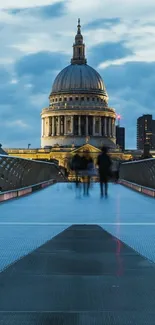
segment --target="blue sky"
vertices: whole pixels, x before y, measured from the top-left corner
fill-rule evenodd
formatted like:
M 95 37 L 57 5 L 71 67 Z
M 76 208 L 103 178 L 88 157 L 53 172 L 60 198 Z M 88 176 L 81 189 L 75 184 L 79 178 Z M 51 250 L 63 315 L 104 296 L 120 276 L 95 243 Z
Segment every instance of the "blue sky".
M 154 19 L 155 5 L 154 0 L 107 0 L 24 0 L 5 0 L 0 2 L 0 41 L 1 45 L 0 58 L 0 122 L 1 134 L 0 141 L 4 147 L 26 147 L 29 142 L 34 147 L 40 147 L 40 115 L 42 108 L 48 106 L 48 98 L 54 78 L 61 69 L 70 63 L 70 59 L 72 55 L 72 46 L 76 32 L 77 18 L 81 17 L 82 31 L 86 45 L 86 52 L 88 63 L 98 70 L 104 80 L 109 97 L 109 106 L 114 107 L 122 117 L 122 123 L 126 128 L 126 148 L 136 148 L 136 120 L 141 114 L 148 113 L 155 115 L 155 23 Z

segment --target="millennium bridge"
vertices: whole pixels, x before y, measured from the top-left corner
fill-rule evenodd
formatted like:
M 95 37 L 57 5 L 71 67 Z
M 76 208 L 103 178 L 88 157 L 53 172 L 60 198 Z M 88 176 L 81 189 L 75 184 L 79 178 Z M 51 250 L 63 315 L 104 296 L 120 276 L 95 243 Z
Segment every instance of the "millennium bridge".
M 0 315 L 0 324 L 7 325 L 11 324 L 64 325 L 130 325 L 155 324 L 155 181 L 155 159 L 149 159 L 122 163 L 120 169 L 120 177 L 119 184 L 109 183 L 109 198 L 100 200 L 99 183 L 92 183 L 90 197 L 85 197 L 75 191 L 74 183 L 68 181 L 56 164 L 0 155 Z

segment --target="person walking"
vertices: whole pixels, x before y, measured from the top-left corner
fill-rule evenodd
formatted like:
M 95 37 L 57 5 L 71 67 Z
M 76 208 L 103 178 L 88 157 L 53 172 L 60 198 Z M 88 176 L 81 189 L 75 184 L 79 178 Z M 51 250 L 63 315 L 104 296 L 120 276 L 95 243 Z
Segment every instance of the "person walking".
M 102 148 L 102 152 L 98 157 L 97 164 L 99 168 L 99 170 L 100 186 L 101 196 L 102 198 L 104 194 L 103 189 L 103 184 L 105 188 L 105 197 L 109 196 L 108 195 L 108 181 L 111 174 L 111 167 L 112 163 L 110 158 L 108 154 L 107 155 L 108 149 L 105 147 Z
M 77 153 L 73 158 L 71 164 L 71 168 L 75 173 L 75 178 L 76 188 L 80 187 L 79 186 L 79 171 L 81 167 L 81 158 Z
M 83 177 L 83 194 L 89 196 L 90 182 L 90 177 L 91 179 L 90 172 L 92 168 L 93 170 L 93 161 L 90 155 L 89 151 L 86 151 L 84 154 L 83 158 L 82 156 L 82 161 Z

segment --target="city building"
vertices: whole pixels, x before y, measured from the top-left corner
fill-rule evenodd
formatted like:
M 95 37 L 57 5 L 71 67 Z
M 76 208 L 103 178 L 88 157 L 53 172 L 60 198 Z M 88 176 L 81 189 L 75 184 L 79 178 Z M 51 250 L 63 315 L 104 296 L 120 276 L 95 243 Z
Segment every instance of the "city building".
M 80 20 L 78 20 L 77 32 L 73 46 L 73 56 L 71 60 L 71 64 L 64 68 L 57 76 L 53 84 L 52 90 L 49 97 L 49 107 L 43 108 L 41 115 L 42 124 L 41 139 L 41 148 L 49 148 L 58 145 L 61 147 L 71 146 L 80 147 L 87 143 L 96 147 L 99 148 L 104 144 L 110 148 L 116 148 L 116 143 L 115 124 L 116 114 L 114 109 L 108 106 L 108 95 L 102 78 L 97 71 L 87 64 L 87 61 L 85 55 L 85 46 L 81 32 Z
M 155 120 L 152 119 L 152 115 L 148 114 L 142 116 L 137 119 L 137 149 L 142 150 L 144 150 L 144 146 L 145 148 L 146 146 L 150 148 L 150 150 L 154 150 L 155 148 Z
M 80 20 L 78 20 L 77 33 L 73 47 L 73 57 L 71 60 L 71 64 L 61 71 L 56 78 L 53 84 L 52 90 L 49 97 L 49 107 L 44 108 L 41 113 L 42 128 L 41 135 L 41 148 L 32 149 L 29 144 L 27 149 L 19 149 L 7 148 L 6 151 L 9 155 L 28 159 L 49 161 L 56 163 L 63 168 L 68 171 L 70 170 L 70 161 L 75 154 L 83 155 L 83 151 L 89 151 L 96 165 L 98 155 L 102 152 L 100 147 L 104 145 L 110 147 L 109 154 L 113 160 L 129 160 L 134 157 L 134 153 L 129 151 L 125 152 L 116 147 L 116 129 L 115 125 L 116 117 L 115 109 L 108 107 L 108 95 L 102 78 L 97 71 L 88 65 L 85 56 L 85 46 L 81 32 Z M 120 127 L 120 133 L 119 139 L 120 147 L 125 146 Z
M 118 125 L 116 127 L 116 143 L 117 147 L 119 147 L 123 152 L 125 149 L 125 128 Z

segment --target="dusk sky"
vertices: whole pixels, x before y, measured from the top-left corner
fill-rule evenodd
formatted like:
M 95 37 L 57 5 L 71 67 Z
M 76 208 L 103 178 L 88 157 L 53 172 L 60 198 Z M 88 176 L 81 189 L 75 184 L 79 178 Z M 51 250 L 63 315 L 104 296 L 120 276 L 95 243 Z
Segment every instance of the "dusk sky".
M 122 125 L 126 127 L 126 148 L 136 148 L 136 119 L 142 114 L 148 113 L 154 116 L 155 106 L 155 22 L 154 18 L 155 8 L 155 0 L 149 0 L 58 0 L 0 0 L 0 7 L 0 126 L 1 130 L 0 141 L 4 148 L 27 147 L 29 142 L 34 147 L 40 147 L 41 122 L 40 115 L 42 108 L 48 106 L 48 98 L 54 78 L 62 68 L 69 64 L 72 54 L 72 47 L 76 33 L 77 19 L 81 17 L 82 32 L 86 46 L 86 55 L 89 65 L 93 66 L 102 76 L 109 96 L 109 106 L 114 107 L 122 117 Z

